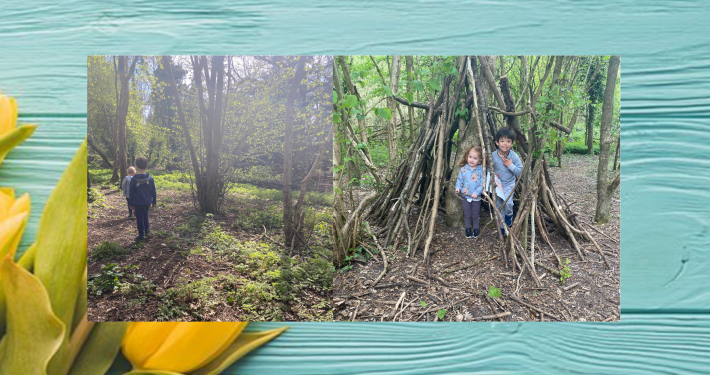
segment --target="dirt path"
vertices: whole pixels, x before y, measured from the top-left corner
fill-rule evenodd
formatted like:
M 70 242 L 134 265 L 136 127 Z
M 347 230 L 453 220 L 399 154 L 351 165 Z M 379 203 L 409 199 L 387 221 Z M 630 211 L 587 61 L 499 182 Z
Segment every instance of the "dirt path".
M 553 232 L 550 241 L 563 262 L 569 258 L 568 268 L 571 275 L 564 283 L 541 268 L 536 267 L 536 274 L 541 278 L 542 288 L 537 288 L 527 271 L 518 279 L 519 274 L 505 267 L 503 260 L 496 258 L 500 253 L 496 247 L 494 222 L 485 227 L 491 215 L 487 209 L 481 209 L 481 235 L 476 239 L 466 239 L 463 228 L 448 228 L 443 225 L 443 219 L 439 216 L 432 245 L 431 273 L 443 281 L 426 281 L 421 248 L 414 259 L 407 259 L 402 248 L 386 250 L 389 261 L 389 272 L 373 289 L 371 284 L 384 268 L 379 256 L 365 264 L 355 263 L 350 271 L 336 273 L 334 294 L 335 320 L 352 320 L 357 309 L 356 321 L 417 321 L 438 320 L 437 311 L 445 309 L 444 321 L 493 321 L 492 316 L 508 313 L 498 319 L 505 321 L 618 321 L 620 316 L 620 273 L 619 244 L 594 231 L 589 232 L 602 248 L 611 267 L 607 269 L 591 242 L 580 244 L 587 250 L 583 262 L 564 238 Z M 563 168 L 549 168 L 556 188 L 580 216 L 579 220 L 591 224 L 595 207 L 596 163 L 598 158 L 565 154 Z M 620 237 L 620 205 L 618 191 L 612 206 L 610 224 L 592 226 L 617 241 Z M 538 235 L 535 246 L 535 258 L 551 268 L 558 269 L 557 262 L 550 248 Z M 488 296 L 491 287 L 501 290 L 501 297 L 493 298 Z M 450 269 L 481 260 L 478 265 L 455 271 Z M 424 285 L 410 277 L 422 280 Z
M 89 273 L 88 321 L 153 321 L 157 320 L 206 321 L 287 321 L 332 319 L 331 291 L 295 278 L 286 280 L 279 270 L 287 256 L 279 245 L 281 229 L 267 220 L 279 214 L 271 209 L 277 204 L 268 200 L 252 200 L 229 194 L 224 215 L 204 217 L 196 214 L 188 192 L 160 191 L 158 208 L 150 210 L 151 236 L 142 244 L 134 241 L 137 231 L 134 219 L 128 219 L 125 199 L 118 190 L 102 188 L 104 203 L 90 204 L 88 223 Z M 265 234 L 263 227 L 242 229 L 251 223 L 244 220 L 257 216 L 270 228 Z M 292 262 L 307 262 L 310 254 L 297 254 Z M 278 289 L 275 284 L 285 285 L 289 288 Z M 262 218 L 265 212 L 274 215 Z M 104 242 L 116 242 L 109 247 Z

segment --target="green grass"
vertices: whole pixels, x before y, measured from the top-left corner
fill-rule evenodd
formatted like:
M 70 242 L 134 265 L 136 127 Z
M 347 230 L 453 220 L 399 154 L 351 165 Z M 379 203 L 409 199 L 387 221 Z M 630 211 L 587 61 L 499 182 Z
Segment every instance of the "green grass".
M 116 242 L 105 241 L 94 247 L 91 256 L 93 260 L 97 260 L 112 259 L 118 257 L 123 256 L 131 252 L 131 249 L 126 249 L 122 247 Z

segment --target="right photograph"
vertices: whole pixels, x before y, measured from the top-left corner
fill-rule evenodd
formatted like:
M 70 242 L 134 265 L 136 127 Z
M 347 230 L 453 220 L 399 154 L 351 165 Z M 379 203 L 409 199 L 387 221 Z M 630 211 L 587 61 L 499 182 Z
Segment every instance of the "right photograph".
M 334 321 L 447 321 L 540 321 L 611 322 L 620 320 L 620 204 L 620 56 L 434 56 L 334 56 L 333 177 Z

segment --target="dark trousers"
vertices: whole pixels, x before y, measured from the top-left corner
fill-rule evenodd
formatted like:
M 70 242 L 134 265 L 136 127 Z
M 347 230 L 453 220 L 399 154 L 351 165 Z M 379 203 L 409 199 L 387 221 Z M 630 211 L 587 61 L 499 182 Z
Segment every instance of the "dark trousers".
M 148 214 L 150 205 L 135 205 L 135 213 L 137 222 L 137 226 L 139 234 L 139 237 L 144 237 L 145 232 L 149 232 L 149 221 Z
M 463 205 L 465 220 L 465 224 L 466 228 L 479 229 L 479 216 L 481 204 L 481 200 L 472 200 L 470 203 L 464 196 L 463 201 Z
M 129 216 L 133 215 L 133 212 L 130 207 L 130 199 L 128 198 L 126 198 L 128 208 Z

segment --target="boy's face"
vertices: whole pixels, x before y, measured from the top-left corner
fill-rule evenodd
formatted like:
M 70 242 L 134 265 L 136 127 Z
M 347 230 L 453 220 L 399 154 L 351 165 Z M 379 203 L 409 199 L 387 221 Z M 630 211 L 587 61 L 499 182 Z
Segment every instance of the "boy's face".
M 509 138 L 503 137 L 500 138 L 500 139 L 495 142 L 500 151 L 504 152 L 508 152 L 511 149 L 513 144 L 513 140 Z

